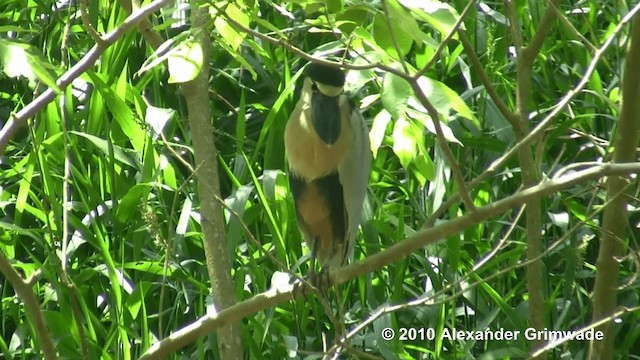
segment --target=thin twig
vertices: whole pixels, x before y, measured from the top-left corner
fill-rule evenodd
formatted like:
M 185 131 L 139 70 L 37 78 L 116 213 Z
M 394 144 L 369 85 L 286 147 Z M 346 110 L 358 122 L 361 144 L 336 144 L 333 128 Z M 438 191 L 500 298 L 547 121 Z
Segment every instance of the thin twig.
M 475 73 L 480 79 L 483 84 L 486 91 L 498 109 L 511 125 L 514 126 L 517 118 L 514 114 L 506 105 L 498 94 L 495 88 L 491 82 L 480 61 L 480 60 L 475 52 L 471 43 L 464 30 L 460 29 L 458 31 L 459 38 L 468 57 L 473 67 Z
M 85 29 L 90 37 L 97 43 L 102 43 L 103 40 L 96 30 L 91 24 L 88 14 L 87 7 L 87 0 L 79 0 L 81 20 Z
M 476 208 L 469 194 L 468 189 L 460 168 L 450 148 L 449 147 L 440 124 L 439 116 L 437 111 L 429 101 L 416 80 L 410 83 L 417 98 L 426 109 L 435 128 L 438 143 L 446 158 L 455 180 L 459 188 L 459 194 L 470 212 Z
M 392 25 L 392 21 L 389 14 L 387 2 L 386 0 L 382 0 L 381 2 L 384 16 L 386 21 L 388 32 L 389 30 L 389 35 L 396 51 L 399 60 L 402 66 L 405 73 L 409 74 L 409 70 L 406 63 L 404 59 L 404 55 L 401 50 L 394 30 Z

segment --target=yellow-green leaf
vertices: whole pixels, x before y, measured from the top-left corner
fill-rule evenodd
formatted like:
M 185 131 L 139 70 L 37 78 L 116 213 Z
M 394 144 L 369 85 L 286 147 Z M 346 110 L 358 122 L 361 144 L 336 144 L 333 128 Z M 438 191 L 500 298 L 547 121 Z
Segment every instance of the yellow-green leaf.
M 199 73 L 202 67 L 203 61 L 203 52 L 199 43 L 191 39 L 180 44 L 175 48 L 171 50 L 168 59 L 168 65 L 170 76 L 168 80 L 169 83 L 181 83 L 193 80 Z

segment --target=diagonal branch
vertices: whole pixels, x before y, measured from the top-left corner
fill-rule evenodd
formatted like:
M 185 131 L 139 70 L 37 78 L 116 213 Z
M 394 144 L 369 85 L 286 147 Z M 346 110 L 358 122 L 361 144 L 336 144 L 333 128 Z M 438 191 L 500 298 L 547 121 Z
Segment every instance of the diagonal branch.
M 568 174 L 556 179 L 548 180 L 503 199 L 470 212 L 465 215 L 433 227 L 425 229 L 414 235 L 378 253 L 372 255 L 363 260 L 333 271 L 328 274 L 330 284 L 337 285 L 377 270 L 412 253 L 425 246 L 457 233 L 461 230 L 533 200 L 548 196 L 584 182 L 599 179 L 606 176 L 636 174 L 640 173 L 640 162 L 620 164 L 602 164 Z M 217 329 L 222 326 L 239 321 L 249 315 L 275 306 L 292 298 L 308 293 L 305 283 L 297 282 L 294 285 L 271 289 L 214 314 L 205 315 L 193 323 L 188 325 L 150 347 L 139 359 L 143 360 L 154 359 L 167 356 L 171 353 L 195 341 L 202 336 Z
M 477 55 L 464 30 L 460 29 L 458 31 L 459 38 L 467 55 L 473 66 L 477 75 L 483 84 L 488 94 L 498 109 L 511 125 L 515 127 L 515 125 L 517 118 L 513 112 L 508 108 L 502 99 L 498 94 L 495 88 L 491 82 L 488 75 L 485 71 Z
M 45 321 L 40 305 L 31 288 L 30 283 L 24 280 L 11 265 L 4 252 L 0 251 L 0 271 L 12 286 L 16 294 L 23 301 L 27 313 L 33 324 L 35 332 L 37 335 L 37 341 L 40 345 L 45 359 L 50 360 L 57 359 L 56 349 L 50 333 Z

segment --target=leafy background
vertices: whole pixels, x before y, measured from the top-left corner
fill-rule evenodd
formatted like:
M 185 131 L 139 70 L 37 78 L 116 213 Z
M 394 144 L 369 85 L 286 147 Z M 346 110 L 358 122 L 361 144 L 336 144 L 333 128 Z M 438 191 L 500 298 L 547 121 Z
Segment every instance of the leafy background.
M 611 3 L 580 2 L 557 4 L 556 21 L 542 22 L 550 2 L 490 2 L 393 0 L 383 1 L 299 0 L 281 4 L 268 1 L 200 2 L 212 17 L 203 27 L 213 41 L 209 52 L 198 48 L 181 4 L 168 5 L 150 18 L 154 31 L 167 41 L 156 52 L 135 28 L 106 48 L 97 62 L 66 87 L 58 87 L 54 81 L 89 52 L 96 42 L 88 27 L 103 35 L 117 28 L 129 14 L 127 2 L 91 1 L 82 20 L 82 2 L 29 1 L 0 1 L 0 50 L 3 72 L 0 76 L 0 118 L 4 122 L 48 88 L 57 90 L 55 101 L 45 104 L 11 139 L 0 162 L 0 249 L 16 271 L 29 280 L 60 358 L 136 359 L 152 345 L 206 313 L 211 299 L 203 242 L 189 115 L 180 84 L 197 74 L 199 58 L 210 71 L 208 82 L 225 224 L 224 235 L 231 264 L 233 289 L 225 289 L 239 302 L 271 288 L 271 276 L 280 270 L 308 274 L 308 262 L 298 262 L 308 251 L 299 234 L 288 189 L 283 143 L 283 129 L 297 98 L 296 85 L 305 61 L 295 48 L 315 57 L 339 60 L 346 51 L 347 62 L 357 66 L 382 65 L 348 72 L 348 87 L 370 125 L 374 160 L 360 240 L 355 250 L 355 262 L 387 248 L 426 227 L 472 211 L 463 201 L 440 207 L 460 190 L 455 169 L 469 182 L 523 138 L 501 108 L 520 110 L 516 95 L 524 86 L 529 92 L 524 105 L 530 112 L 524 131 L 539 124 L 576 85 L 592 63 L 596 65 L 583 90 L 577 93 L 526 151 L 532 160 L 538 181 L 552 177 L 567 164 L 611 161 L 612 139 L 620 113 L 622 69 L 630 26 L 617 27 L 634 4 L 622 1 Z M 316 358 L 344 331 L 356 330 L 340 356 L 353 358 L 422 359 L 525 359 L 533 343 L 522 337 L 514 341 L 467 341 L 436 338 L 382 341 L 381 330 L 407 328 L 481 330 L 521 330 L 530 326 L 528 275 L 522 262 L 527 258 L 527 226 L 520 206 L 476 225 L 322 294 L 297 298 L 245 316 L 240 326 L 243 357 L 254 359 Z M 543 325 L 556 331 L 577 329 L 590 325 L 603 206 L 608 198 L 602 181 L 591 181 L 540 200 L 541 288 Z M 40 358 L 42 349 L 27 311 L 8 277 L 0 281 L 2 304 L 0 350 L 6 359 Z M 639 307 L 637 271 L 638 178 L 629 187 L 625 243 L 629 251 L 620 261 L 618 303 L 630 309 Z M 468 190 L 473 206 L 480 207 L 522 190 L 522 158 L 512 157 L 496 173 Z M 614 358 L 640 358 L 640 322 L 635 309 L 613 322 Z M 173 358 L 218 358 L 216 335 L 211 332 L 173 354 Z M 519 70 L 514 41 L 531 42 L 545 25 L 547 30 L 526 79 Z M 426 69 L 416 84 L 436 108 L 444 142 L 438 143 L 432 117 L 409 82 L 383 68 L 411 74 Z M 549 358 L 586 359 L 588 342 L 571 340 L 546 352 Z M 520 40 L 509 24 L 509 15 L 518 17 Z M 596 59 L 594 51 L 611 39 L 613 43 Z M 483 72 L 502 104 L 489 95 Z M 245 31 L 244 27 L 281 42 L 275 43 Z M 458 166 L 452 164 L 441 144 L 447 147 Z

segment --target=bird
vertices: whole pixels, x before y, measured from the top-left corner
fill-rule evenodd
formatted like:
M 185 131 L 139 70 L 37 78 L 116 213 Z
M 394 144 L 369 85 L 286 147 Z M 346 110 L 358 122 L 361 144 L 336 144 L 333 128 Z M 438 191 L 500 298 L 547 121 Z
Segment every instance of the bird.
M 338 268 L 346 264 L 356 240 L 368 184 L 372 159 L 369 137 L 369 130 L 359 109 L 344 91 L 346 76 L 340 68 L 316 63 L 308 63 L 304 70 L 305 77 L 300 97 L 285 127 L 284 143 L 289 172 L 289 183 L 295 206 L 297 222 L 304 239 L 311 251 L 312 270 L 317 260 L 322 270 Z

